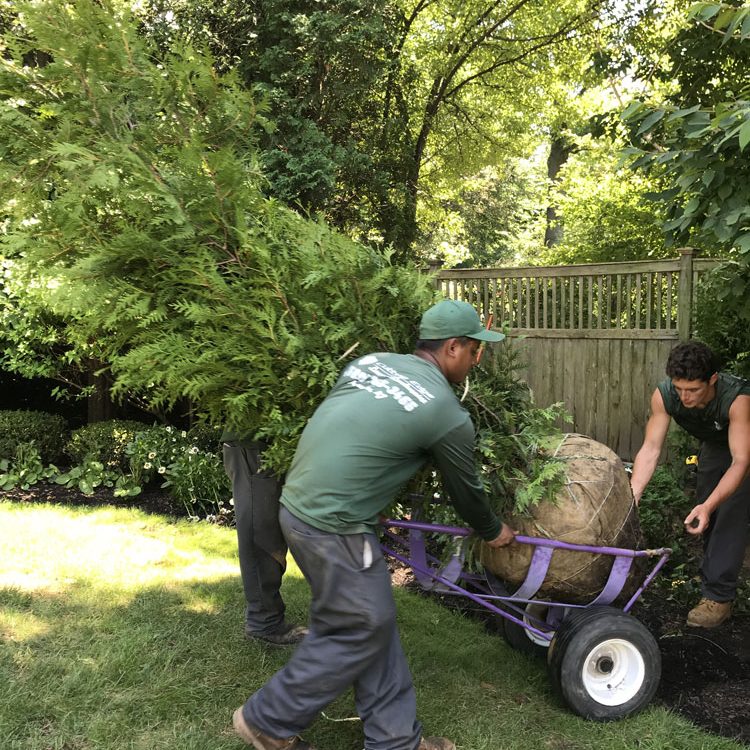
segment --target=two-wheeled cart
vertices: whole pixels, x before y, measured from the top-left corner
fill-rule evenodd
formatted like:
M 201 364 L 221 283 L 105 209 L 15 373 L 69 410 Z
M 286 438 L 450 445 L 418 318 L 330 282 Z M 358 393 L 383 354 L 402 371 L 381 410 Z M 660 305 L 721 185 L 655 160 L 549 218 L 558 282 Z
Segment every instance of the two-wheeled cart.
M 631 608 L 667 561 L 671 549 L 636 550 L 573 544 L 544 538 L 517 535 L 515 543 L 534 546 L 526 578 L 514 593 L 509 593 L 506 585 L 488 572 L 470 573 L 464 564 L 471 529 L 410 520 L 389 519 L 383 522 L 382 548 L 385 553 L 411 568 L 416 580 L 423 589 L 445 595 L 464 597 L 501 618 L 505 637 L 514 648 L 527 652 L 546 653 L 550 679 L 555 689 L 572 711 L 588 719 L 609 720 L 622 718 L 643 708 L 653 699 L 661 676 L 661 656 L 656 640 L 647 628 L 630 613 Z M 611 556 L 613 560 L 608 579 L 598 595 L 587 604 L 543 600 L 537 597 L 548 570 L 552 556 L 558 550 L 573 553 L 592 553 Z M 640 584 L 621 609 L 612 605 L 622 592 L 636 558 L 646 558 L 647 573 Z M 446 564 L 427 552 L 426 534 L 444 535 L 453 540 L 455 550 Z

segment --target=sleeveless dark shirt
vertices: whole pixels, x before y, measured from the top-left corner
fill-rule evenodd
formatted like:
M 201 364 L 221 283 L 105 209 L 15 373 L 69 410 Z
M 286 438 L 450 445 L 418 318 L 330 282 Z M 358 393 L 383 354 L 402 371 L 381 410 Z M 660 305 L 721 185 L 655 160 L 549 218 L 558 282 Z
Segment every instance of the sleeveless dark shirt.
M 742 378 L 726 373 L 719 373 L 715 397 L 702 409 L 684 407 L 670 379 L 666 379 L 658 385 L 667 413 L 674 419 L 676 423 L 694 437 L 709 444 L 728 446 L 729 409 L 738 395 L 750 395 L 750 382 Z

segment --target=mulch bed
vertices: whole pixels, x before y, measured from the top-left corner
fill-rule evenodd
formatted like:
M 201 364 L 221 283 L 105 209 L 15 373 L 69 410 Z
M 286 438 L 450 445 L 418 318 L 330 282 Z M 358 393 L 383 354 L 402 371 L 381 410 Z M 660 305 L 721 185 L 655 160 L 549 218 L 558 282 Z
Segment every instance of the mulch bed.
M 655 591 L 647 591 L 633 612 L 654 634 L 659 644 L 662 656 L 662 677 L 656 701 L 708 731 L 750 745 L 750 614 L 738 614 L 720 627 L 710 630 L 685 627 L 686 609 Z M 186 515 L 163 490 L 147 489 L 138 497 L 113 499 L 111 490 L 103 489 L 88 497 L 60 486 L 41 484 L 27 491 L 17 490 L 0 494 L 0 499 L 19 501 L 95 506 L 109 504 L 169 515 Z M 394 584 L 410 587 L 416 587 L 409 570 L 397 565 L 392 567 Z M 499 628 L 495 617 L 486 611 L 467 610 L 466 614 L 482 619 L 490 630 L 497 632 Z M 449 598 L 446 603 L 456 606 L 456 598 Z
M 714 629 L 689 628 L 685 624 L 686 609 L 654 593 L 647 595 L 634 613 L 651 631 L 657 638 L 662 656 L 662 677 L 656 700 L 710 732 L 750 745 L 750 614 L 736 614 L 727 622 Z

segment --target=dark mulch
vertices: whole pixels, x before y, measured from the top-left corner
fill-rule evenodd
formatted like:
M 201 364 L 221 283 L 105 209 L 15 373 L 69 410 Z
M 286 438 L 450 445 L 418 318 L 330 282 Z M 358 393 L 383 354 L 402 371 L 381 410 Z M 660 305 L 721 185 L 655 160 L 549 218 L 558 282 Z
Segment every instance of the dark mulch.
M 158 488 L 145 488 L 139 495 L 132 497 L 115 498 L 110 488 L 97 488 L 92 495 L 87 495 L 60 485 L 40 483 L 27 490 L 17 489 L 0 493 L 0 498 L 20 502 L 41 502 L 59 505 L 92 506 L 112 505 L 124 508 L 138 508 L 147 512 L 177 516 L 187 516 L 186 512 L 165 491 Z
M 633 612 L 654 634 L 659 644 L 662 656 L 662 678 L 656 701 L 710 732 L 750 745 L 750 614 L 737 614 L 723 626 L 710 630 L 687 628 L 684 623 L 686 608 L 670 600 L 659 592 L 651 590 L 646 593 Z M 160 488 L 148 489 L 134 498 L 112 498 L 111 490 L 103 489 L 88 497 L 60 486 L 40 484 L 28 491 L 17 490 L 0 494 L 0 499 L 61 504 L 97 505 L 110 504 L 169 515 L 186 516 L 185 511 Z M 399 564 L 392 567 L 394 584 L 415 587 L 410 571 Z M 496 617 L 485 610 L 478 611 L 462 608 L 467 614 L 481 618 L 490 629 L 497 633 L 501 628 Z M 456 607 L 457 598 L 448 598 L 445 603 Z M 224 515 L 219 522 L 227 522 Z
M 651 631 L 657 638 L 662 656 L 662 678 L 656 700 L 710 732 L 750 745 L 750 614 L 736 614 L 726 623 L 710 630 L 686 627 L 685 622 L 686 609 L 654 593 L 646 596 L 634 613 Z

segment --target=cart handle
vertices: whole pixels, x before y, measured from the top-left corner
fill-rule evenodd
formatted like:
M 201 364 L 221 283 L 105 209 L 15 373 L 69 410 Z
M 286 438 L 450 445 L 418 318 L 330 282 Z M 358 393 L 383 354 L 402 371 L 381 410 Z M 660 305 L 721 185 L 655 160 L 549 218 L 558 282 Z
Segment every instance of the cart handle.
M 516 535 L 515 542 L 541 547 L 551 547 L 556 549 L 631 557 L 657 557 L 671 552 L 670 548 L 664 548 L 641 550 L 605 546 L 583 545 L 559 541 L 559 540 L 521 535 Z M 416 521 L 401 521 L 393 519 L 388 519 L 382 522 L 384 526 L 407 529 L 412 529 L 428 533 L 441 533 L 456 537 L 467 537 L 475 533 L 471 529 L 464 527 L 455 527 Z

